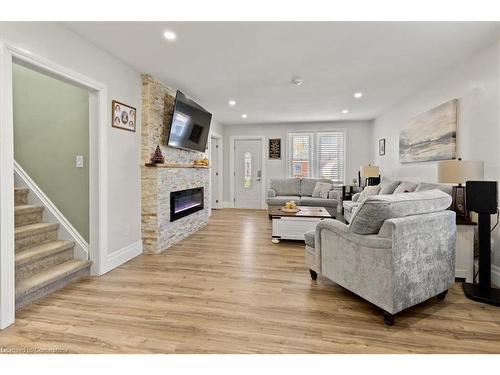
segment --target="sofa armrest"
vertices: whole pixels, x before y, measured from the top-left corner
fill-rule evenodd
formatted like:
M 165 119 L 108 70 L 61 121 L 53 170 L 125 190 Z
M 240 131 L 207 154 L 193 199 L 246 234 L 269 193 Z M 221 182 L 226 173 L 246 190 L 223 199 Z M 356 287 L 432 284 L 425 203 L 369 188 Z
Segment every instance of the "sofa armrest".
M 276 197 L 277 194 L 275 190 L 273 189 L 268 189 L 267 193 L 267 197 L 269 198 L 273 198 Z
M 342 200 L 341 199 L 341 192 L 337 189 L 333 189 L 329 191 L 328 195 L 328 199 L 334 199 L 338 201 Z
M 392 256 L 394 291 L 394 311 L 398 312 L 434 296 L 448 289 L 454 284 L 456 233 L 455 212 L 447 210 L 438 212 L 420 215 L 416 215 L 386 220 L 379 233 L 379 237 L 387 237 L 392 234 L 393 245 Z
M 322 272 L 322 253 L 331 251 L 338 248 L 340 240 L 338 239 L 343 238 L 352 243 L 358 246 L 367 247 L 371 249 L 383 249 L 389 252 L 392 247 L 392 239 L 382 238 L 378 238 L 377 235 L 360 235 L 353 233 L 349 230 L 349 226 L 337 220 L 331 219 L 324 219 L 317 224 L 315 232 L 314 247 L 315 249 L 314 256 L 315 254 L 314 263 L 319 265 L 319 272 Z M 331 239 L 322 244 L 322 238 L 326 238 L 324 237 Z M 331 233 L 329 234 L 331 235 L 323 233 L 325 232 Z
M 354 193 L 356 194 L 352 195 L 352 200 L 353 202 L 357 202 L 361 194 L 362 193 Z

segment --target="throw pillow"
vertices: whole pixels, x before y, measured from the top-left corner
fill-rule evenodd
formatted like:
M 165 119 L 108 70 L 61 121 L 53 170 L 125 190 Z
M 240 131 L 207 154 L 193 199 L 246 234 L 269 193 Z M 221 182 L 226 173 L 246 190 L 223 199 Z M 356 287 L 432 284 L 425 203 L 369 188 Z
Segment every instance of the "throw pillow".
M 357 202 L 361 203 L 362 202 L 370 196 L 379 194 L 380 189 L 380 185 L 375 185 L 377 186 L 366 186 L 360 194 L 359 198 L 358 198 Z
M 324 182 L 317 182 L 314 189 L 312 196 L 312 197 L 319 198 L 327 199 L 329 191 L 333 189 L 333 184 Z
M 401 182 L 398 186 L 394 191 L 393 194 L 405 193 L 414 192 L 417 186 L 417 184 L 416 183 L 408 182 Z
M 382 195 L 388 194 L 392 194 L 396 188 L 397 188 L 400 183 L 399 181 L 382 181 L 380 185 L 380 190 L 379 194 Z

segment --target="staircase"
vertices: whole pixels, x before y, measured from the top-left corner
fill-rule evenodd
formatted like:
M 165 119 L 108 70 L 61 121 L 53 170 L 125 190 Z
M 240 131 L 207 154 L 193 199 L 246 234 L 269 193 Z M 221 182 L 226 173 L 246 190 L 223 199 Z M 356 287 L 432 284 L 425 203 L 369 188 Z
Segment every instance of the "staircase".
M 15 255 L 16 309 L 19 309 L 90 274 L 90 261 L 74 259 L 74 249 L 75 243 L 71 241 L 61 241 L 58 237 L 59 223 L 44 223 L 42 220 L 44 207 L 35 205 L 28 205 L 29 188 L 15 188 Z

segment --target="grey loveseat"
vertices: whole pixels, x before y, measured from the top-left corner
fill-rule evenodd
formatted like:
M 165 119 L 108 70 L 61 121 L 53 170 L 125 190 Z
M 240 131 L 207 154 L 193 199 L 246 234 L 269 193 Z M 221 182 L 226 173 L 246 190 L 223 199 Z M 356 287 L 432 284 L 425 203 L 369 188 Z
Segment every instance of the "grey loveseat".
M 313 280 L 320 274 L 358 295 L 382 309 L 384 313 L 384 321 L 389 325 L 393 324 L 395 314 L 435 296 L 442 299 L 454 282 L 456 231 L 455 212 L 446 209 L 450 206 L 451 196 L 439 190 L 432 190 L 423 192 L 373 196 L 366 199 L 355 212 L 350 226 L 332 219 L 325 219 L 318 224 L 315 231 L 305 233 L 305 259 Z
M 286 179 L 271 179 L 270 185 L 270 189 L 268 189 L 267 200 L 268 206 L 282 206 L 288 201 L 294 200 L 299 205 L 321 207 L 336 208 L 339 203 L 339 197 L 341 194 L 338 189 L 333 188 L 328 194 L 328 198 L 327 199 L 312 197 L 313 192 L 317 182 L 321 182 L 332 183 L 332 181 L 327 179 L 312 179 L 288 178 Z
M 451 196 L 452 192 L 452 187 L 447 185 L 420 182 L 420 183 L 404 181 L 392 181 L 386 180 L 381 182 L 380 186 L 380 190 L 378 194 L 382 195 L 387 194 L 394 194 L 426 191 L 436 189 L 443 191 Z M 361 193 L 357 193 L 352 196 L 352 200 L 344 201 L 342 203 L 344 218 L 346 222 L 350 222 L 353 215 L 361 203 L 358 200 Z

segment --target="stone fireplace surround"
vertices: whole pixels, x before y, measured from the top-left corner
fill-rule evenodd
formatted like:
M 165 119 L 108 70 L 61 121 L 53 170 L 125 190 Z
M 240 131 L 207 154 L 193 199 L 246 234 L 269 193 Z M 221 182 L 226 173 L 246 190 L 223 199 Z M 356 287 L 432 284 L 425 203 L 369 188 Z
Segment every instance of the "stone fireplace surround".
M 173 148 L 166 146 L 175 98 L 175 91 L 150 75 L 143 75 L 142 104 L 142 174 L 141 178 L 142 200 L 142 232 L 144 253 L 159 253 L 203 227 L 208 223 L 209 213 L 209 169 L 186 167 L 186 165 L 191 165 L 194 160 L 205 156 L 201 153 Z M 203 209 L 172 222 L 170 220 L 170 192 L 189 189 L 203 187 L 205 192 Z M 145 166 L 159 143 L 166 162 L 180 164 L 179 167 L 160 166 L 156 167 L 149 167 Z

